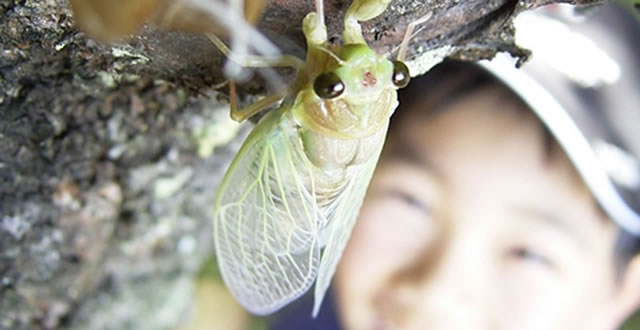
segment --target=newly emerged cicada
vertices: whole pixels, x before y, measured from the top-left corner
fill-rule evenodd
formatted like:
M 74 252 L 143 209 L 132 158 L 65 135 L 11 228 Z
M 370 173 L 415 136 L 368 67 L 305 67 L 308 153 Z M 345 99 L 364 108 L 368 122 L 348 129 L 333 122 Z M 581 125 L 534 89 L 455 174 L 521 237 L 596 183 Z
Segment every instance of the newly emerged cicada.
M 398 105 L 396 90 L 407 85 L 410 77 L 407 67 L 400 60 L 392 61 L 374 52 L 365 42 L 359 22 L 376 17 L 384 11 L 390 0 L 354 0 L 346 13 L 342 46 L 329 46 L 320 0 L 317 12 L 308 13 L 303 22 L 303 31 L 308 47 L 305 62 L 286 57 L 262 61 L 253 57 L 242 64 L 257 66 L 277 65 L 298 66 L 298 75 L 286 95 L 273 96 L 240 111 L 232 107 L 232 118 L 239 120 L 248 118 L 270 104 L 283 99 L 279 108 L 271 111 L 260 120 L 248 137 L 232 162 L 219 188 L 215 202 L 214 229 L 217 258 L 224 280 L 237 300 L 252 313 L 261 315 L 272 313 L 305 293 L 316 279 L 314 315 L 318 313 L 322 301 L 351 232 L 384 143 L 390 117 Z M 211 39 L 233 60 L 233 54 L 216 38 Z

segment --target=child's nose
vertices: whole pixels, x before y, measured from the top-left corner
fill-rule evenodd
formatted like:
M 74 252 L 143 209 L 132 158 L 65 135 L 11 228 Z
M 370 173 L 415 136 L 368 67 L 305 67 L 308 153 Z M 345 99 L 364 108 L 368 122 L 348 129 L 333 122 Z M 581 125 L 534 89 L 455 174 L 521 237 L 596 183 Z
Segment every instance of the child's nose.
M 389 312 L 396 314 L 392 318 L 402 325 L 401 329 L 423 329 L 427 326 L 429 330 L 486 329 L 495 329 L 491 310 L 494 305 L 491 301 L 490 276 L 486 260 L 478 250 L 473 248 L 473 244 L 462 238 L 458 240 L 452 239 L 441 248 L 439 253 L 424 256 L 423 261 L 409 269 L 403 274 L 399 274 L 390 287 L 386 297 L 387 301 L 382 303 L 383 313 Z

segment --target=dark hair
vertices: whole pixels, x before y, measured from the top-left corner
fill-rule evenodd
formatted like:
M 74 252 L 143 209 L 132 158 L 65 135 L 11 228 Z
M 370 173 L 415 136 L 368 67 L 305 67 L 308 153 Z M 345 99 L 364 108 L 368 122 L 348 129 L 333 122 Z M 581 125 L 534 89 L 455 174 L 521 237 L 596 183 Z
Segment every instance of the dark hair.
M 629 233 L 623 230 L 620 230 L 616 239 L 615 247 L 614 251 L 616 264 L 616 268 L 618 272 L 618 275 L 623 273 L 629 263 L 636 255 L 640 254 L 640 238 Z
M 413 105 L 420 103 L 422 109 L 429 109 L 430 113 L 437 112 L 447 108 L 452 103 L 476 91 L 489 87 L 503 87 L 507 92 L 511 90 L 499 80 L 476 64 L 458 61 L 447 60 L 433 68 L 426 74 L 417 78 L 405 88 L 399 91 L 399 96 L 401 107 L 393 116 L 391 122 L 392 130 L 395 122 L 401 121 L 407 115 L 413 115 L 408 113 L 404 113 L 403 109 L 411 109 Z M 618 274 L 622 274 L 633 257 L 640 254 L 640 238 L 625 231 L 620 228 L 615 243 L 614 251 L 615 269 Z M 564 152 L 553 136 L 543 123 L 539 121 L 542 132 L 543 144 L 546 158 L 551 158 L 555 153 Z M 522 109 L 530 109 L 515 93 L 510 93 L 514 99 L 522 104 Z M 528 114 L 535 115 L 529 110 Z

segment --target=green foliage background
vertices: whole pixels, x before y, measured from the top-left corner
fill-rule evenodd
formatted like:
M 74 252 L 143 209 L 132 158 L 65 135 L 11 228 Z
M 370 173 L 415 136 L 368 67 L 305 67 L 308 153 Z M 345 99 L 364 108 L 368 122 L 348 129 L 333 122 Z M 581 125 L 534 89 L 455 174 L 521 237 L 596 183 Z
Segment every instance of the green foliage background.
M 637 19 L 640 20 L 640 0 L 618 0 L 617 2 L 621 5 L 629 9 L 630 13 L 631 11 Z
M 621 330 L 640 330 L 640 311 L 638 311 L 622 326 Z

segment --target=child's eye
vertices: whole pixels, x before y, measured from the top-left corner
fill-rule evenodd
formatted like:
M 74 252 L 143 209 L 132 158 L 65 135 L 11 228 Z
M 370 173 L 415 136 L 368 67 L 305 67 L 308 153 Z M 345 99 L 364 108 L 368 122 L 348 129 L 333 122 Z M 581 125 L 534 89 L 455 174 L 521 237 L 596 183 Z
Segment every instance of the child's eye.
M 553 265 L 550 259 L 539 253 L 528 248 L 520 247 L 519 248 L 515 248 L 511 250 L 510 254 L 514 257 L 525 261 L 537 263 L 544 266 L 552 267 Z
M 401 190 L 394 189 L 387 191 L 389 195 L 401 201 L 412 208 L 424 213 L 427 214 L 430 212 L 426 204 L 412 194 Z

